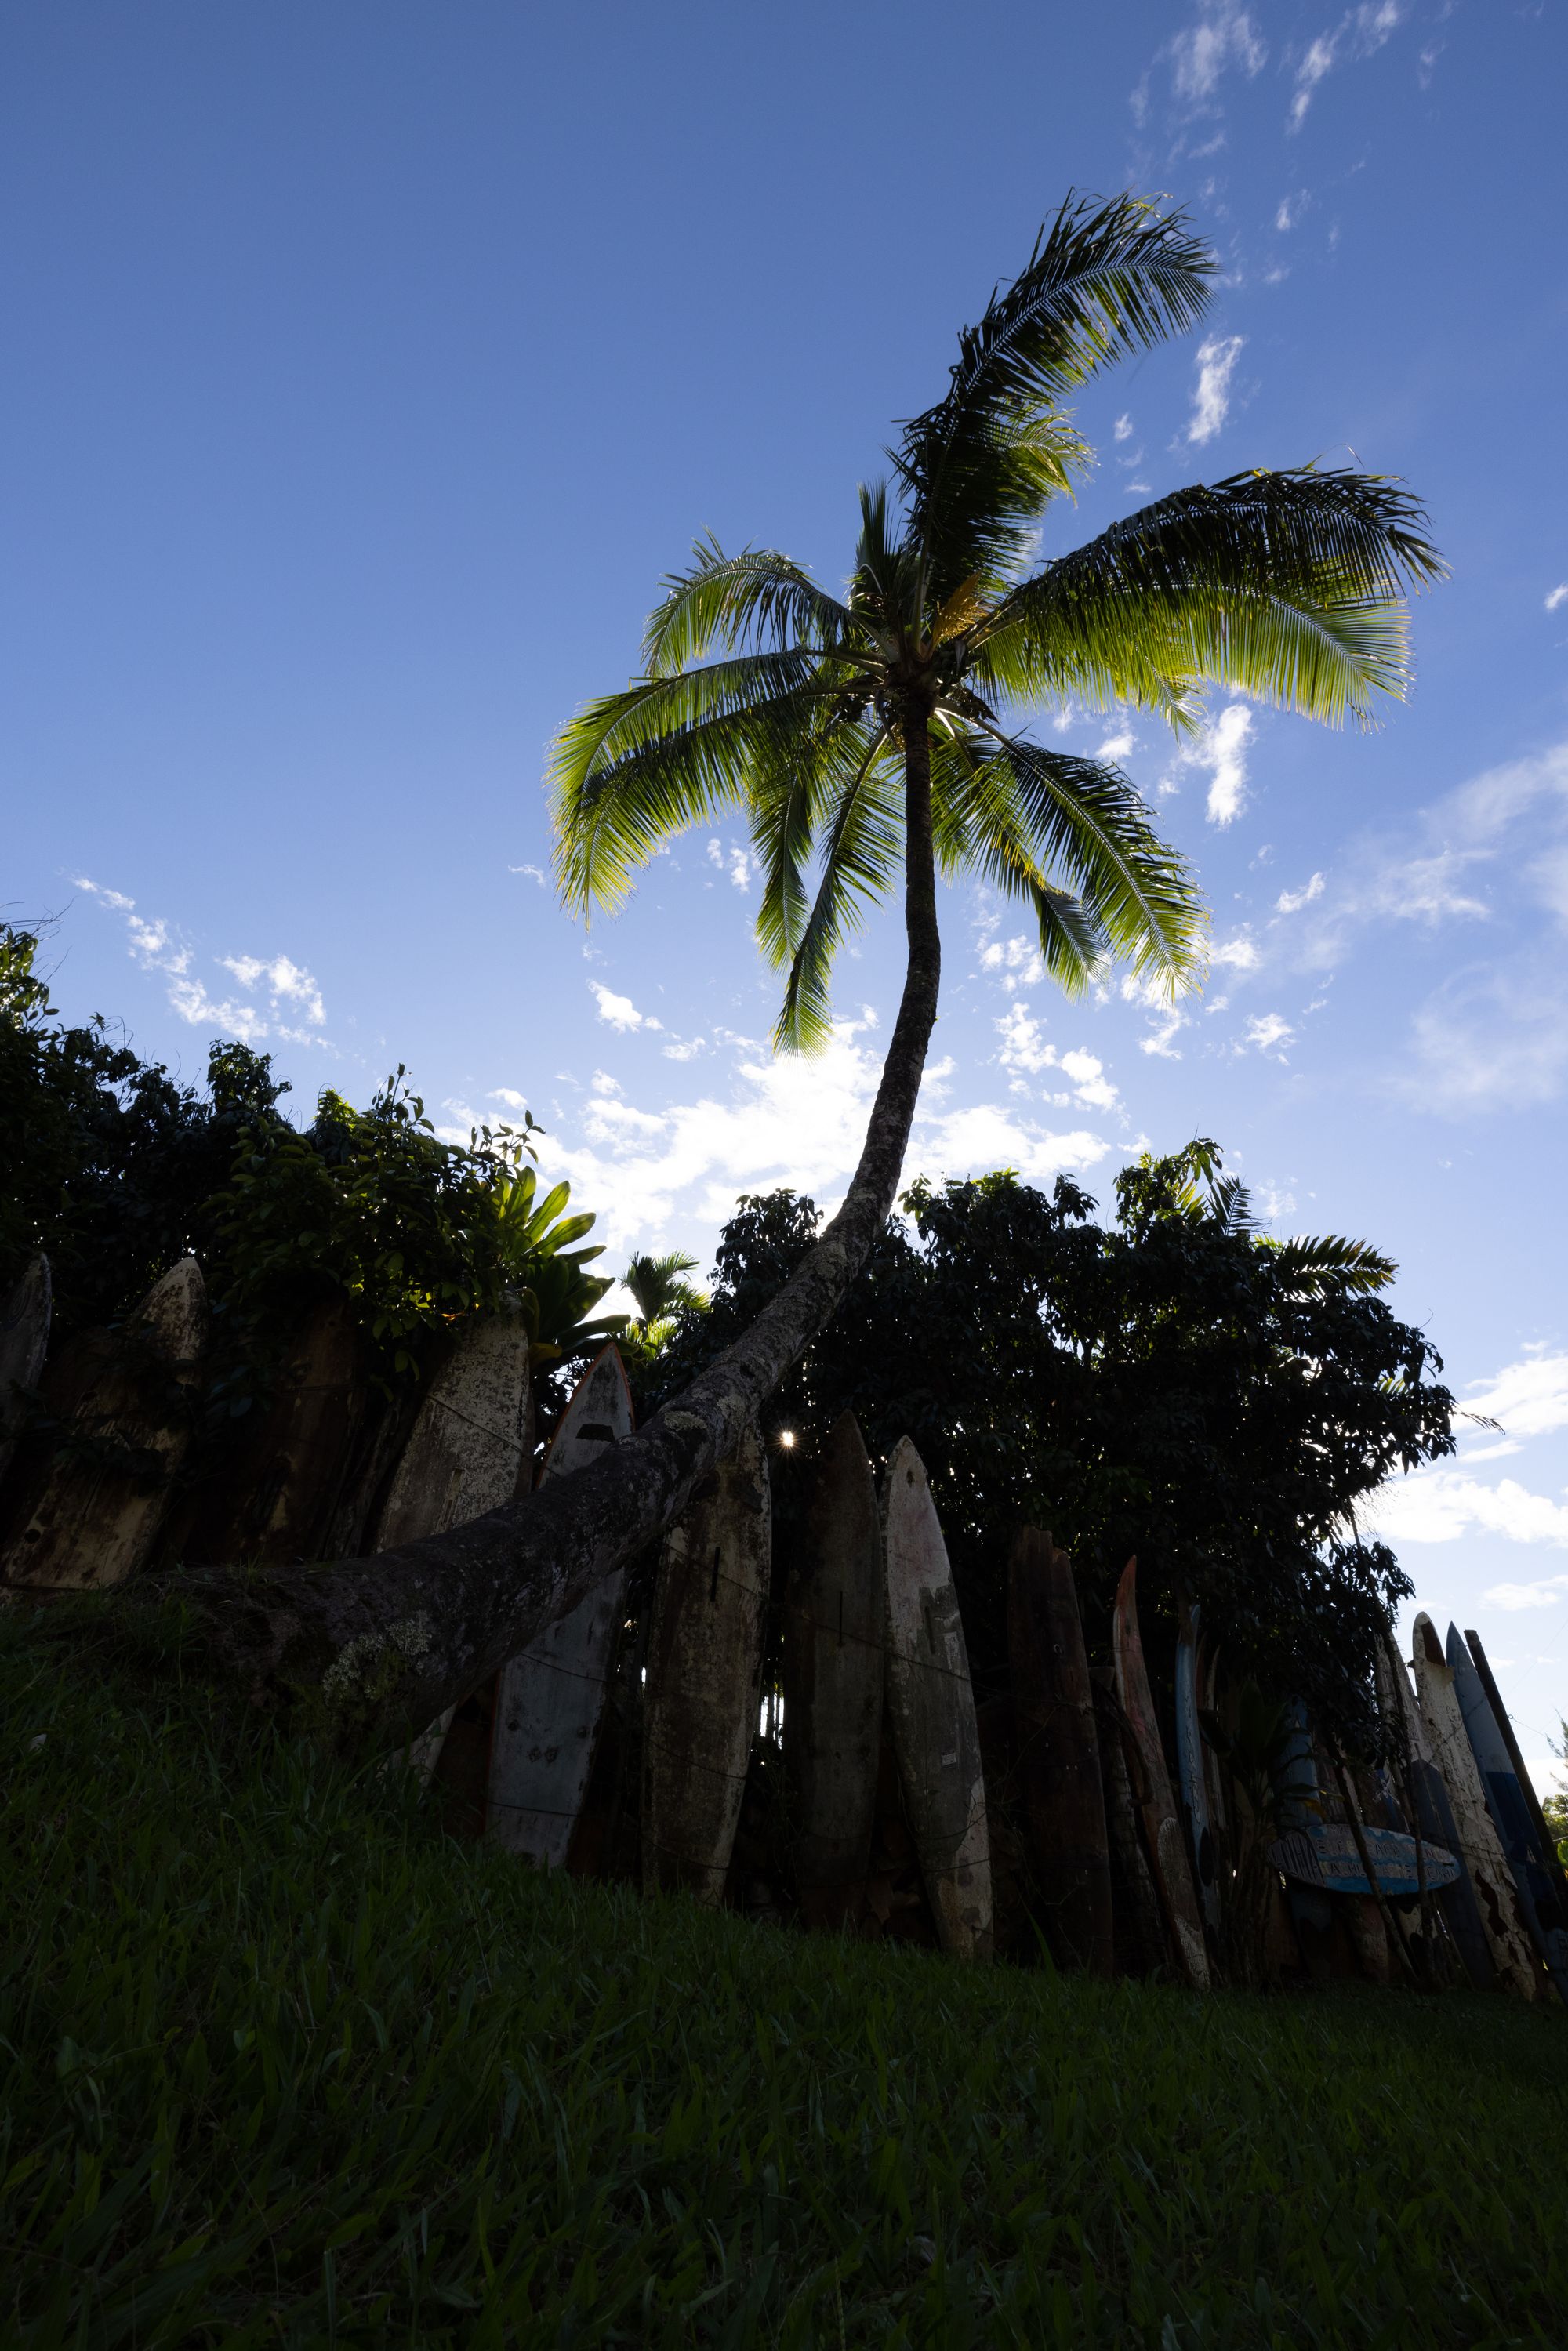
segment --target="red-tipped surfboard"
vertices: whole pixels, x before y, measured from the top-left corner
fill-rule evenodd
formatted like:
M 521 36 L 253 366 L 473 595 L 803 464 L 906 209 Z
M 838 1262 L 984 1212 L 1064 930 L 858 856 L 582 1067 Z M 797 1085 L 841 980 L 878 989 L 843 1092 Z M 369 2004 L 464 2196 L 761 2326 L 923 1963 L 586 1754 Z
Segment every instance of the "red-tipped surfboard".
M 873 1830 L 884 1687 L 881 1544 L 874 1478 L 857 1421 L 848 1411 L 837 1421 L 822 1450 L 786 1597 L 783 1624 L 784 1760 L 789 1793 L 793 1875 L 802 1916 L 810 1926 L 830 1928 L 857 1924 L 863 1906 Z
M 1136 1605 L 1136 1560 L 1130 1559 L 1124 1572 L 1117 1591 L 1113 1625 L 1113 1650 L 1118 1698 L 1134 1731 L 1147 1792 L 1141 1807 L 1154 1875 L 1179 1962 L 1189 1982 L 1197 1989 L 1207 1990 L 1211 1975 L 1204 1932 L 1160 1735 L 1142 1647 Z
M 1009 1562 L 1008 1624 L 1018 1762 L 1034 1875 L 1045 1905 L 1047 1938 L 1062 1962 L 1108 1975 L 1113 1971 L 1114 1957 L 1109 1844 L 1093 1698 L 1071 1561 L 1048 1534 L 1025 1526 L 1014 1541 Z
M 586 1796 L 622 1612 L 626 1572 L 622 1568 L 607 1577 L 501 1669 L 493 1713 L 486 1809 L 486 1832 L 497 1844 L 549 1867 L 562 1866 Z M 540 1470 L 539 1481 L 576 1473 L 632 1434 L 633 1417 L 630 1391 L 618 1349 L 611 1343 L 600 1353 L 575 1389 Z
M 57 1457 L 37 1502 L 9 1547 L 3 1569 L 9 1580 L 33 1587 L 105 1588 L 133 1575 L 148 1558 L 169 1502 L 169 1480 L 189 1445 L 189 1426 L 167 1422 L 150 1407 L 134 1370 L 114 1359 L 91 1382 L 73 1412 L 72 1429 L 138 1467 L 93 1466 L 66 1450 Z M 182 1386 L 194 1383 L 207 1341 L 208 1308 L 205 1286 L 196 1259 L 186 1256 L 156 1282 L 132 1319 L 132 1332 Z
M 924 1467 L 910 1438 L 897 1445 L 884 1474 L 883 1548 L 887 1652 L 887 1705 L 906 1810 L 926 1892 L 944 1949 L 966 1959 L 989 1957 L 993 1938 L 993 1905 L 988 1819 L 978 1734 L 964 1633 L 948 1559 Z
M 751 1743 L 758 1723 L 762 1616 L 769 1582 L 771 1546 L 769 1481 L 760 1430 L 751 1423 L 736 1454 L 706 1480 L 663 1546 L 649 1645 L 643 1738 L 642 1839 L 643 1882 L 649 1886 L 685 1890 L 710 1907 L 721 1902 L 738 1821 Z

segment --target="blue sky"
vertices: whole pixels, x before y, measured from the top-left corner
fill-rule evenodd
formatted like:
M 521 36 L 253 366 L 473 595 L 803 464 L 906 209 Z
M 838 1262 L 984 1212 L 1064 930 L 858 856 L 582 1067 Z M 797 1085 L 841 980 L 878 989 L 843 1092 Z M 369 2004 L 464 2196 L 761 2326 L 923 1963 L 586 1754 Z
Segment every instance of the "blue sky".
M 656 863 L 627 914 L 584 935 L 553 904 L 541 772 L 550 733 L 581 697 L 625 679 L 656 584 L 701 531 L 779 545 L 834 581 L 849 560 L 856 482 L 878 473 L 894 423 L 939 394 L 955 341 L 1067 189 L 1166 191 L 1216 243 L 1227 272 L 1205 330 L 1092 387 L 1078 414 L 1101 459 L 1047 552 L 1181 482 L 1312 457 L 1405 475 L 1426 500 L 1454 578 L 1416 608 L 1416 695 L 1371 737 L 1334 736 L 1221 695 L 1185 756 L 1148 721 L 1041 713 L 1047 739 L 1118 756 L 1197 861 L 1215 914 L 1212 978 L 1173 1019 L 1115 985 L 1075 1008 L 1045 987 L 1017 920 L 971 889 L 946 894 L 945 1004 L 910 1171 L 1071 1170 L 1103 1196 L 1130 1151 L 1217 1136 L 1279 1230 L 1364 1234 L 1401 1262 L 1396 1306 L 1432 1334 L 1465 1401 L 1504 1422 L 1389 1497 L 1381 1515 L 1431 1611 L 1481 1629 L 1533 1757 L 1568 1700 L 1568 1333 L 1560 1173 L 1568 1147 L 1568 587 L 1559 145 L 1568 41 L 1562 4 L 1004 5 L 421 7 L 383 0 L 242 8 L 9 7 L 0 99 L 0 284 L 11 359 L 1 389 L 4 899 L 16 915 L 52 914 L 61 1006 L 121 1017 L 141 1050 L 200 1076 L 211 1036 L 245 1033 L 274 1052 L 304 1109 L 326 1082 L 361 1098 L 401 1059 L 444 1125 L 528 1102 L 612 1249 L 685 1243 L 704 1259 L 737 1191 L 788 1180 L 832 1201 L 852 1166 L 899 978 L 896 927 L 874 922 L 842 964 L 835 1046 L 805 1065 L 769 1057 L 774 987 L 750 941 L 755 889 L 737 827 L 688 836 Z

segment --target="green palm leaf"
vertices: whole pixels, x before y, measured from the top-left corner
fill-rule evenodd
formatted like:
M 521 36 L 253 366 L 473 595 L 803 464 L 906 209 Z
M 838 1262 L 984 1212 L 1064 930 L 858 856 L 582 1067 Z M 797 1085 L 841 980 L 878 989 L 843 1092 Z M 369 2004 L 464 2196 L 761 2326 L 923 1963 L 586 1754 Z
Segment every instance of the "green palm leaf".
M 831 1034 L 830 976 L 833 955 L 846 932 L 859 926 L 869 901 L 884 893 L 897 872 L 903 836 L 901 795 L 885 731 L 873 732 L 857 766 L 844 776 L 831 803 L 822 868 L 810 911 L 792 956 L 775 1037 L 777 1045 L 798 1050 L 820 1050 Z

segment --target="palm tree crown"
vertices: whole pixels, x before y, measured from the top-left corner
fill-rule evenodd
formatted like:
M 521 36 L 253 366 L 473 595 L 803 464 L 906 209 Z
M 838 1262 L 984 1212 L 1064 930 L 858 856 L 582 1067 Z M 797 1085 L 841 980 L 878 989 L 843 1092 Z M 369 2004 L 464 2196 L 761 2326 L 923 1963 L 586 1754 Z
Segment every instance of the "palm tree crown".
M 1113 956 L 1173 987 L 1202 972 L 1203 907 L 1186 861 L 1160 840 L 1135 789 L 1114 767 L 1046 748 L 1021 732 L 1021 714 L 1042 702 L 1153 709 L 1180 730 L 1196 725 L 1197 690 L 1210 682 L 1330 723 L 1370 723 L 1375 695 L 1404 693 L 1408 680 L 1404 592 L 1441 574 L 1417 506 L 1392 478 L 1308 467 L 1248 473 L 1160 498 L 1066 556 L 1031 563 L 1040 517 L 1089 460 L 1061 400 L 1107 365 L 1197 322 L 1218 266 L 1179 216 L 1127 195 L 1099 206 L 1070 200 L 1040 238 L 1025 269 L 963 336 L 946 394 L 904 427 L 888 485 L 862 489 L 855 563 L 843 597 L 832 597 L 781 553 L 700 542 L 647 622 L 643 675 L 582 709 L 558 737 L 552 768 L 559 883 L 579 910 L 622 903 L 637 867 L 675 831 L 733 807 L 745 810 L 766 882 L 757 927 L 765 953 L 788 973 L 777 1041 L 809 1048 L 826 1037 L 834 948 L 912 854 L 909 792 L 923 799 L 932 856 L 945 874 L 973 873 L 1030 906 L 1047 968 L 1075 993 Z

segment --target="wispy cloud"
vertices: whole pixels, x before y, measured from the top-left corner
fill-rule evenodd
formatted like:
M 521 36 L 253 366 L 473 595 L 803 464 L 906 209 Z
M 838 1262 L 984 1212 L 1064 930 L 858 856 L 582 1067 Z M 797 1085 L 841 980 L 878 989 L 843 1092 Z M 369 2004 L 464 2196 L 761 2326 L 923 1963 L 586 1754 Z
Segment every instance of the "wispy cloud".
M 1306 884 L 1295 892 L 1281 892 L 1276 901 L 1276 912 L 1282 915 L 1290 915 L 1298 912 L 1322 896 L 1325 886 L 1325 877 L 1322 872 L 1314 872 Z
M 1272 1013 L 1250 1018 L 1241 1040 L 1232 1048 L 1237 1054 L 1256 1051 L 1267 1057 L 1284 1061 L 1287 1058 L 1285 1049 L 1294 1042 L 1295 1029 L 1280 1014 Z
M 542 887 L 548 887 L 548 878 L 543 869 L 537 864 L 525 862 L 521 864 L 512 864 L 507 867 L 509 872 L 530 879 Z
M 709 862 L 721 872 L 727 873 L 734 887 L 743 892 L 749 890 L 753 874 L 752 860 L 747 849 L 732 843 L 728 847 L 716 837 L 710 837 L 706 843 L 706 854 Z
M 1224 828 L 1234 821 L 1247 804 L 1248 753 L 1254 728 L 1254 714 L 1245 703 L 1230 702 L 1173 761 L 1163 788 L 1170 790 L 1179 774 L 1196 769 L 1208 774 L 1210 781 L 1207 802 L 1208 820 Z
M 1506 1478 L 1490 1485 L 1461 1470 L 1430 1466 L 1392 1482 L 1381 1490 L 1364 1514 L 1368 1525 L 1393 1542 L 1449 1543 L 1477 1533 L 1490 1533 L 1518 1543 L 1568 1547 L 1568 1507 Z M 1544 1598 L 1500 1597 L 1500 1593 L 1546 1592 L 1548 1587 L 1498 1586 L 1485 1595 L 1493 1604 L 1508 1607 L 1552 1604 L 1556 1592 Z M 1552 1579 L 1552 1585 L 1568 1583 L 1566 1577 Z
M 588 985 L 597 1002 L 599 1019 L 619 1032 L 625 1033 L 641 1029 L 660 1030 L 664 1024 L 655 1017 L 643 1013 L 630 997 L 618 993 L 601 982 L 590 981 Z
M 1186 436 L 1189 444 L 1203 445 L 1214 438 L 1223 427 L 1228 412 L 1231 381 L 1245 339 L 1239 336 L 1207 339 L 1197 353 L 1197 378 L 1191 417 Z
M 1119 1100 L 1117 1088 L 1105 1077 L 1102 1060 L 1082 1049 L 1061 1051 L 1045 1038 L 1041 1025 L 1022 1002 L 1017 1002 L 994 1024 L 1002 1041 L 998 1058 L 1004 1069 L 1019 1080 L 1058 1071 L 1068 1082 L 1066 1090 L 1048 1090 L 1044 1098 L 1056 1105 L 1075 1102 L 1085 1108 L 1109 1111 Z
M 303 1017 L 315 1027 L 325 1024 L 326 1012 L 321 992 L 313 976 L 283 955 L 267 960 L 252 956 L 221 956 L 216 960 L 247 989 L 266 988 L 275 1008 L 285 1003 L 298 1005 Z
M 1124 443 L 1132 437 L 1134 428 L 1131 413 L 1124 413 L 1116 418 L 1113 427 L 1113 438 L 1117 444 Z
M 1262 68 L 1268 53 L 1249 10 L 1234 5 L 1234 0 L 1204 0 L 1195 22 L 1178 30 L 1158 55 L 1169 63 L 1174 96 L 1186 107 L 1207 107 L 1213 99 L 1224 73 L 1235 68 L 1252 78 Z
M 308 970 L 287 956 L 219 956 L 211 959 L 234 977 L 252 998 L 266 997 L 266 1004 L 213 993 L 194 970 L 195 949 L 179 939 L 169 918 L 141 914 L 134 898 L 78 875 L 72 884 L 125 919 L 129 956 L 145 970 L 163 976 L 169 1007 L 187 1024 L 234 1036 L 248 1045 L 273 1040 L 317 1047 L 335 1055 L 336 1050 L 320 1032 L 328 1017 L 319 984 Z
M 1549 591 L 1544 600 L 1544 609 L 1549 612 L 1554 612 L 1568 601 L 1568 581 L 1558 585 Z
M 1349 10 L 1334 28 L 1317 37 L 1310 43 L 1298 66 L 1287 128 L 1292 132 L 1300 130 L 1320 84 L 1343 57 L 1368 57 L 1381 48 L 1401 24 L 1406 12 L 1403 0 L 1364 0 L 1364 4 Z

